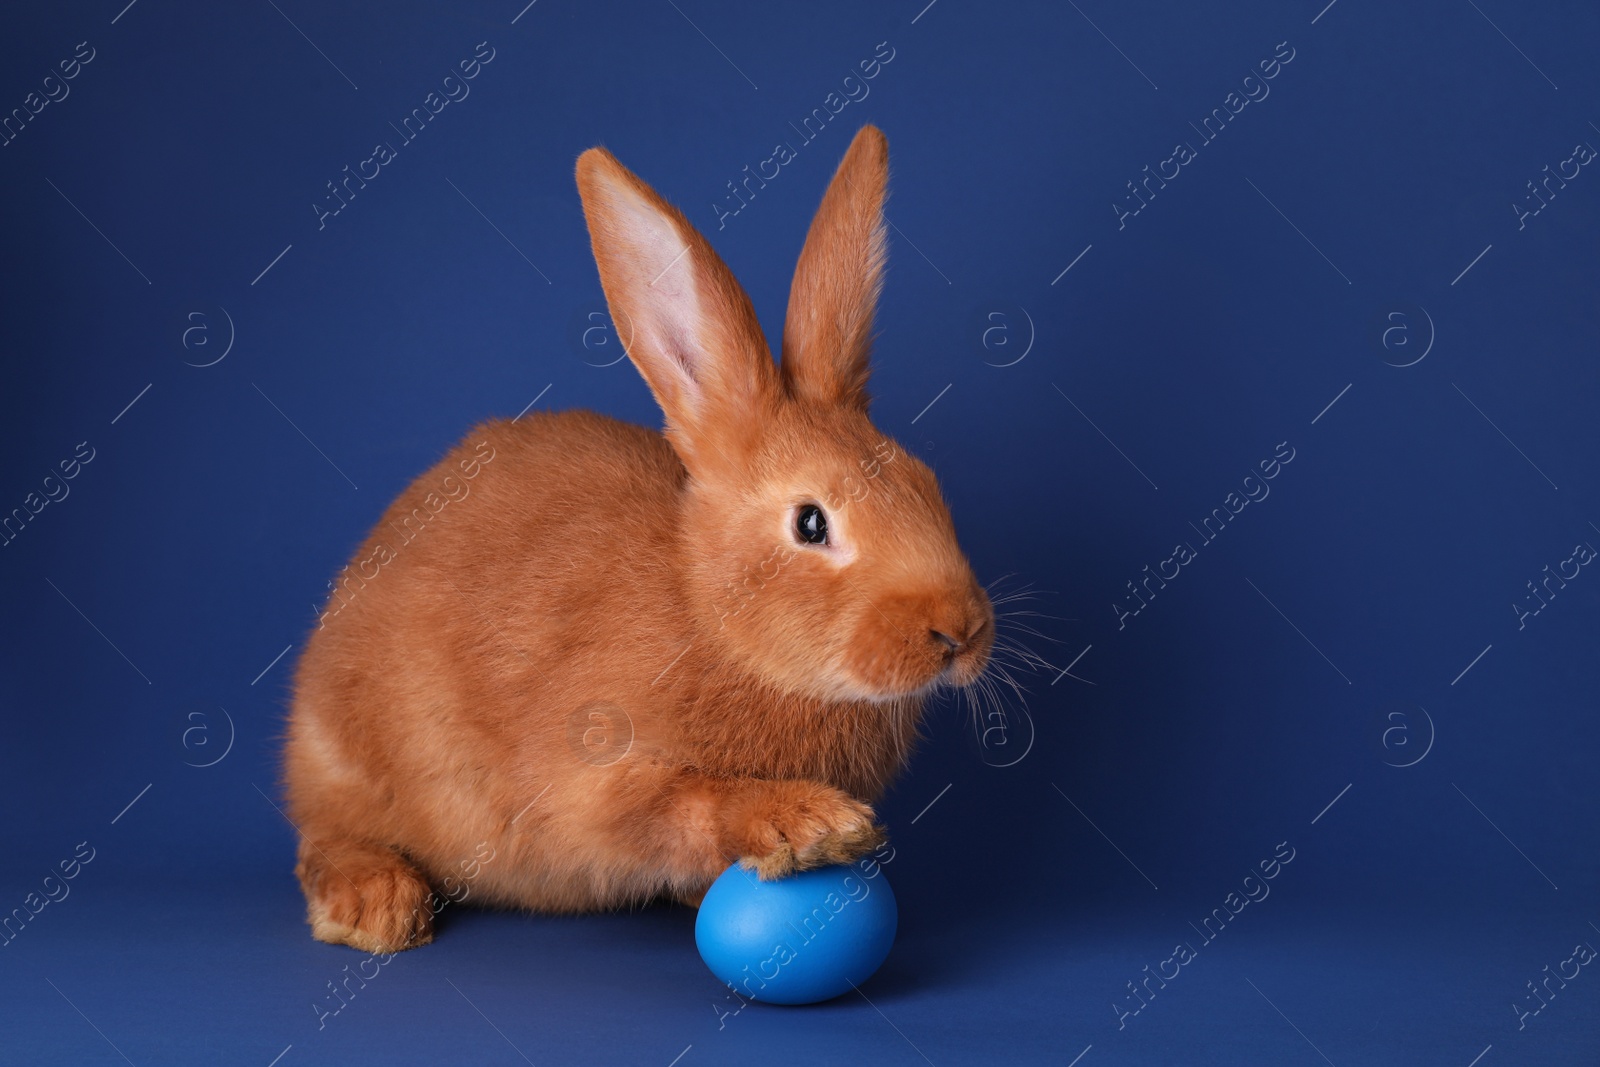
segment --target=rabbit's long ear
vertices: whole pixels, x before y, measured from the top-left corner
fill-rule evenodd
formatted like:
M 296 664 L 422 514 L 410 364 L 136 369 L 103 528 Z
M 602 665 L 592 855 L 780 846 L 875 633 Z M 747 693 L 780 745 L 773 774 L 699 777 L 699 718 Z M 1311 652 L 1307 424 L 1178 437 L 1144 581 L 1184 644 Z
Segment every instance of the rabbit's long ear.
M 756 434 L 779 395 L 778 374 L 748 296 L 701 234 L 678 211 L 604 149 L 596 147 L 580 155 L 576 176 L 603 288 L 625 350 L 645 378 L 666 416 L 669 438 L 691 469 L 738 455 Z
M 866 392 L 874 313 L 881 288 L 886 252 L 883 204 L 886 196 L 888 161 L 886 137 L 875 127 L 867 125 L 858 132 L 832 180 L 810 228 L 792 283 L 782 347 L 782 379 L 789 394 L 804 399 L 865 409 L 869 400 Z

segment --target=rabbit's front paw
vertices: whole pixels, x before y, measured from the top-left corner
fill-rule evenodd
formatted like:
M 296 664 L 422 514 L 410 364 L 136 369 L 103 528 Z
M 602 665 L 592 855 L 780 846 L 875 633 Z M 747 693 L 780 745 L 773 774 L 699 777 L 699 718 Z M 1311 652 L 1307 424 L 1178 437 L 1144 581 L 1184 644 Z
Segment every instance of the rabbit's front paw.
M 874 822 L 874 812 L 869 806 L 832 787 L 805 781 L 762 782 L 763 788 L 739 807 L 738 820 L 742 825 L 735 827 L 742 867 L 755 870 L 764 881 L 779 878 L 798 870 L 850 862 L 878 848 L 885 840 L 885 830 Z

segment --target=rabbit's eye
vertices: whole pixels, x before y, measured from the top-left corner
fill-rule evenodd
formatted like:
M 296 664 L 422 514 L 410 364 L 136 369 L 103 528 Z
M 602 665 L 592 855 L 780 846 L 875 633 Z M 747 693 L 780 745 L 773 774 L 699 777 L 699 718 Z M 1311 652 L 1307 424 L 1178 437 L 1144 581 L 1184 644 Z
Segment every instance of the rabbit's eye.
M 823 545 L 828 542 L 826 517 L 820 508 L 812 504 L 806 504 L 799 509 L 796 520 L 795 531 L 797 538 L 804 543 Z

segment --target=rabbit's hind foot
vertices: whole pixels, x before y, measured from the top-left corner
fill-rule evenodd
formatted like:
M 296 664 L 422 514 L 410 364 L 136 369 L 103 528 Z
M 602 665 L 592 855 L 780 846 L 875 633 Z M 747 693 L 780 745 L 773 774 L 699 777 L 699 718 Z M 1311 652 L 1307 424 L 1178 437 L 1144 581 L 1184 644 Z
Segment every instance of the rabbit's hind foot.
M 306 896 L 308 921 L 315 939 L 332 944 L 344 944 L 369 953 L 390 954 L 432 941 L 433 892 L 420 871 L 394 849 L 356 841 L 302 836 L 296 871 Z

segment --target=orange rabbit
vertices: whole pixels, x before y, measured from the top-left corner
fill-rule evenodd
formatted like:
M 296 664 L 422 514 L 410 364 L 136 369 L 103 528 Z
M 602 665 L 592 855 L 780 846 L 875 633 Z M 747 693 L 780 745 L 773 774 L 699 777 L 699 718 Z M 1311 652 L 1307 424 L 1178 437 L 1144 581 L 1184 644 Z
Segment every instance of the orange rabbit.
M 856 135 L 813 221 L 792 285 L 780 368 L 772 359 L 747 296 L 709 244 L 680 213 L 600 147 L 581 155 L 576 175 L 604 290 L 628 352 L 666 414 L 665 434 L 580 410 L 484 424 L 397 499 L 356 556 L 297 667 L 284 768 L 290 816 L 301 831 L 297 869 L 315 939 L 388 953 L 430 941 L 437 890 L 467 884 L 474 899 L 553 913 L 619 907 L 665 895 L 693 904 L 734 859 L 770 876 L 858 857 L 883 841 L 870 806 L 905 762 L 929 691 L 977 682 L 994 648 L 995 612 L 962 553 L 933 473 L 874 427 L 867 416 L 870 338 L 885 256 L 886 140 L 870 125 Z

